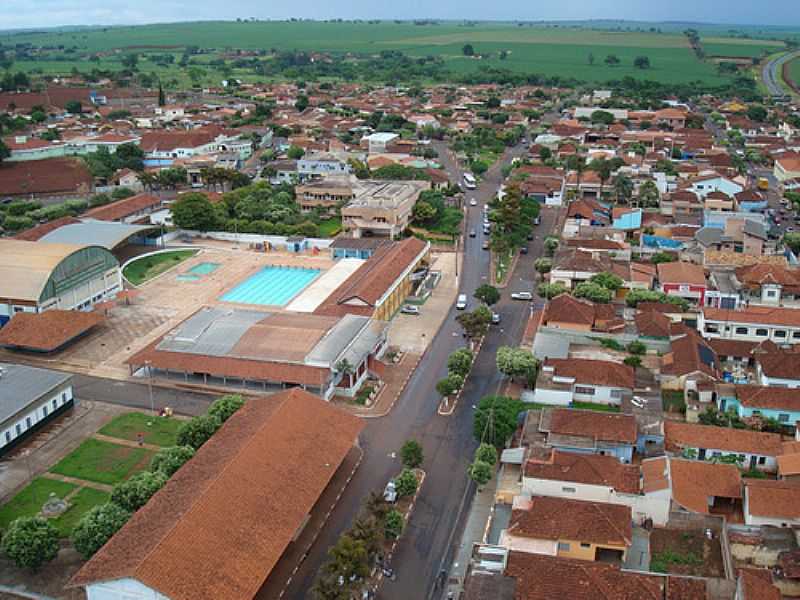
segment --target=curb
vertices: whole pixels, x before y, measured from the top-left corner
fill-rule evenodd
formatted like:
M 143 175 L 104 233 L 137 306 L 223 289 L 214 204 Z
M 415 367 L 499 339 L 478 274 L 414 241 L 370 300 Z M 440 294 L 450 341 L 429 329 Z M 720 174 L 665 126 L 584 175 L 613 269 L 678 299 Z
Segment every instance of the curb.
M 450 409 L 445 411 L 442 407 L 446 404 L 444 399 L 440 401 L 437 413 L 441 416 L 450 416 L 454 413 L 460 399 L 466 386 L 466 381 L 470 374 L 480 352 L 486 336 L 483 336 L 479 341 L 477 346 L 473 352 L 473 360 L 470 366 L 470 371 L 465 378 L 465 383 L 457 393 Z
M 368 413 L 364 414 L 358 413 L 352 413 L 357 417 L 366 419 L 381 418 L 386 416 L 393 410 L 394 406 L 407 387 L 408 383 L 415 372 L 427 350 L 427 347 L 423 354 L 419 355 L 419 358 L 414 366 L 409 372 L 406 378 L 402 383 L 401 387 L 392 400 L 389 406 L 381 413 Z M 378 399 L 386 388 L 384 385 L 384 390 L 382 390 L 378 397 Z M 377 403 L 377 397 L 376 399 L 376 405 Z

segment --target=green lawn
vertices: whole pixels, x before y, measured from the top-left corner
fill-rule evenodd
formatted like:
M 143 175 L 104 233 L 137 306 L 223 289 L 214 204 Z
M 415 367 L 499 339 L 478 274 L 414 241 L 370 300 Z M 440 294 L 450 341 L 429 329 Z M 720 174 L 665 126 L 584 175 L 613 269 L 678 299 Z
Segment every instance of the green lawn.
M 4 530 L 11 522 L 20 517 L 28 517 L 37 515 L 52 492 L 58 497 L 63 498 L 78 486 L 68 483 L 39 477 L 35 479 L 27 486 L 19 492 L 8 502 L 0 508 L 0 530 Z
M 571 408 L 576 409 L 590 410 L 606 412 L 620 412 L 620 407 L 616 406 L 599 403 L 586 402 L 572 401 L 570 405 Z
M 662 390 L 661 394 L 662 398 L 662 407 L 665 412 L 682 413 L 686 413 L 686 404 L 683 391 L 681 390 Z
M 178 264 L 194 256 L 198 250 L 177 250 L 150 256 L 146 256 L 132 262 L 125 267 L 123 274 L 126 279 L 134 285 L 139 285 L 149 280 L 173 267 Z
M 179 420 L 173 418 L 157 417 L 137 412 L 119 415 L 99 430 L 100 434 L 132 441 L 137 441 L 140 433 L 144 434 L 144 442 L 160 446 L 173 446 L 176 442 L 177 431 L 181 424 Z
M 105 484 L 114 484 L 126 479 L 135 472 L 143 470 L 149 466 L 153 453 L 145 449 L 118 445 L 90 438 L 85 441 L 74 451 L 68 455 L 52 468 L 51 472 L 63 475 Z
M 342 226 L 340 217 L 334 217 L 320 222 L 319 227 L 319 235 L 324 238 L 336 236 L 341 230 Z
M 70 500 L 70 506 L 65 513 L 53 520 L 53 523 L 57 528 L 62 536 L 67 538 L 84 514 L 94 506 L 107 502 L 111 494 L 90 488 L 86 487 L 78 491 Z

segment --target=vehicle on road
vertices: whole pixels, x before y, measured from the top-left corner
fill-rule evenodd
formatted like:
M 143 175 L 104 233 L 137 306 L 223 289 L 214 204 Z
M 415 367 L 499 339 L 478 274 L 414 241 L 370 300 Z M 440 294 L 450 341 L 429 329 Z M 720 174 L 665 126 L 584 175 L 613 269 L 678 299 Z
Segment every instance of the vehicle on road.
M 527 236 L 527 240 L 530 241 L 531 241 L 535 238 L 534 237 L 533 233 L 529 233 Z
M 421 314 L 419 307 L 412 305 L 403 305 L 400 311 L 403 314 L 413 315 L 417 316 Z
M 527 245 L 520 247 L 520 253 L 526 255 L 528 254 L 529 250 L 529 249 Z
M 533 224 L 536 226 L 540 225 L 541 220 L 539 216 L 536 216 L 533 221 Z
M 521 291 L 523 292 L 515 292 L 511 293 L 511 299 L 515 300 L 528 301 L 533 301 L 533 296 L 531 292 Z
M 491 322 L 493 324 L 499 324 L 501 321 L 501 317 L 499 313 L 492 313 L 492 317 Z
M 463 177 L 465 189 L 474 190 L 477 186 L 475 177 L 470 173 L 464 173 Z
M 477 200 L 474 198 L 473 197 L 470 201 L 470 206 L 477 206 Z
M 387 502 L 392 504 L 396 502 L 398 497 L 398 494 L 394 480 L 390 480 L 384 489 L 383 494 L 383 499 Z
M 637 396 L 633 396 L 631 403 L 638 408 L 644 408 L 646 401 L 644 398 Z
M 759 189 L 765 191 L 769 189 L 769 181 L 768 179 L 764 177 L 760 177 L 757 184 Z
M 477 234 L 475 229 L 471 229 L 469 232 L 469 237 L 473 238 L 476 237 Z
M 482 244 L 482 249 L 485 250 L 489 250 L 489 242 L 488 240 L 484 240 Z
M 459 294 L 457 300 L 456 305 L 456 309 L 458 310 L 462 310 L 466 309 L 467 305 L 467 298 L 466 294 Z

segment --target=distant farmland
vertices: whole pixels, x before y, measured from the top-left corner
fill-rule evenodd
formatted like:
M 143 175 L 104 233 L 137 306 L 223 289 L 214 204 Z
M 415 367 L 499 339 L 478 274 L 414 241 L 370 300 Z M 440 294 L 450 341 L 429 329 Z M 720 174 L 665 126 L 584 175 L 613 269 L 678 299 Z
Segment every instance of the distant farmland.
M 457 74 L 477 72 L 488 67 L 507 69 L 515 72 L 572 78 L 592 82 L 603 82 L 629 76 L 669 83 L 702 82 L 709 85 L 725 84 L 730 78 L 719 74 L 715 63 L 697 59 L 682 32 L 613 31 L 573 26 L 550 27 L 494 23 L 467 25 L 452 23 L 416 25 L 409 22 L 351 23 L 303 22 L 209 22 L 102 28 L 72 32 L 51 32 L 35 34 L 0 34 L 0 42 L 6 45 L 29 43 L 44 50 L 39 59 L 18 61 L 17 68 L 49 74 L 68 74 L 74 66 L 85 73 L 95 68 L 120 69 L 120 56 L 131 51 L 145 55 L 139 65 L 140 70 L 172 78 L 184 85 L 187 75 L 177 65 L 167 66 L 152 65 L 145 60 L 148 53 L 174 53 L 178 59 L 186 46 L 196 46 L 213 52 L 200 55 L 194 60 L 204 64 L 236 50 L 264 50 L 269 57 L 270 51 L 315 51 L 335 54 L 376 55 L 385 50 L 398 50 L 411 57 L 441 57 L 445 68 Z M 728 56 L 751 57 L 779 50 L 784 44 L 766 40 L 714 37 L 702 40 L 707 56 Z M 207 70 L 204 81 L 217 81 L 222 77 L 217 71 L 219 65 L 200 65 Z M 651 69 L 634 69 L 633 61 L 638 55 L 650 58 Z M 259 79 L 252 72 L 227 69 L 229 74 L 247 80 Z M 478 57 L 465 57 L 462 50 L 465 44 L 471 44 Z M 615 55 L 621 63 L 609 67 L 604 61 L 608 55 Z

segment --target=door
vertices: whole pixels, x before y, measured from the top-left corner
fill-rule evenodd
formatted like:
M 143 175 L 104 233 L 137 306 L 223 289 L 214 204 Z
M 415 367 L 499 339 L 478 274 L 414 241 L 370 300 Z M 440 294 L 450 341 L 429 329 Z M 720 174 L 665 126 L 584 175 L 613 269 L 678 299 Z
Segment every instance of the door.
M 705 448 L 701 448 L 699 449 L 698 458 L 700 460 L 705 460 L 706 454 L 706 450 Z
M 749 467 L 751 471 L 755 470 L 756 468 L 757 461 L 757 457 L 753 455 L 751 455 L 749 463 Z

